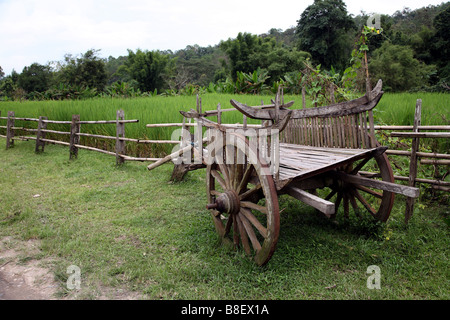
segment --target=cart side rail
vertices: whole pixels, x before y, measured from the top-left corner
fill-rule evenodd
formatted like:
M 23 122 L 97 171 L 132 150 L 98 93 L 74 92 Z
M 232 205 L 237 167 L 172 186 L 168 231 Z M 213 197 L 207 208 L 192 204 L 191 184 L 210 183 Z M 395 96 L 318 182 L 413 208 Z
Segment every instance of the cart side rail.
M 358 99 L 338 104 L 315 108 L 293 110 L 291 115 L 290 120 L 280 138 L 281 142 L 311 146 L 316 147 L 339 148 L 366 149 L 373 148 L 379 145 L 375 138 L 373 108 L 377 105 L 383 94 L 382 88 L 382 81 L 379 80 L 376 87 L 369 93 Z

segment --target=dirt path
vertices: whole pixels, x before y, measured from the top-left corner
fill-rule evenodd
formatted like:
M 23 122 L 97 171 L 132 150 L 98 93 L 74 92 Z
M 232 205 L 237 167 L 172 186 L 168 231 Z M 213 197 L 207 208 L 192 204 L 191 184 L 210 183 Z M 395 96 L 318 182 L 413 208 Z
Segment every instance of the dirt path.
M 62 291 L 59 283 L 55 281 L 53 273 L 51 271 L 52 259 L 39 256 L 40 252 L 39 247 L 39 241 L 35 240 L 21 241 L 9 237 L 0 238 L 0 300 L 61 300 L 84 299 L 109 300 L 133 300 L 144 299 L 146 297 L 122 288 L 114 288 L 102 287 L 90 288 L 85 286 L 80 290 L 76 290 L 63 297 L 57 295 L 58 291 Z
M 39 253 L 38 243 L 34 240 L 30 240 L 25 242 L 14 240 L 8 236 L 0 240 L 0 300 L 45 300 L 56 299 L 55 295 L 58 289 L 58 285 L 54 279 L 53 274 L 47 269 L 40 266 L 51 260 L 47 259 L 43 259 L 37 260 L 33 258 Z

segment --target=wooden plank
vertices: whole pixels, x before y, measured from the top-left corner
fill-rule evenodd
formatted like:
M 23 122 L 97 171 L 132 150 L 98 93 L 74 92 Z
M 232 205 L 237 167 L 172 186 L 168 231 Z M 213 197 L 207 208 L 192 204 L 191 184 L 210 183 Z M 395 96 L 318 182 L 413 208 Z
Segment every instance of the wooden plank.
M 296 178 L 300 178 L 304 179 L 322 172 L 326 172 L 350 162 L 369 157 L 374 153 L 378 151 L 378 148 L 370 149 L 351 149 L 329 148 L 323 148 L 286 144 L 280 143 L 280 180 L 286 180 Z
M 329 201 L 323 199 L 317 196 L 307 192 L 303 190 L 292 186 L 286 187 L 286 192 L 293 197 L 313 207 L 327 215 L 332 215 L 335 211 L 335 204 Z
M 381 79 L 369 96 L 373 99 L 369 99 L 367 94 L 360 98 L 345 102 L 322 107 L 292 110 L 291 118 L 318 117 L 327 117 L 333 115 L 338 115 L 340 116 L 348 114 L 352 114 L 373 109 L 381 98 L 383 93 L 381 90 L 382 84 Z M 237 109 L 251 118 L 268 120 L 273 118 L 268 110 L 259 110 L 245 105 L 234 100 L 230 100 L 231 104 Z M 280 116 L 284 117 L 289 110 L 282 108 L 284 109 L 280 109 Z
M 421 160 L 420 163 L 423 164 L 442 165 L 450 165 L 450 160 Z
M 410 133 L 406 132 L 393 132 L 389 135 L 392 137 L 396 137 L 417 138 L 450 138 L 450 132 L 414 132 Z
M 132 119 L 128 120 L 122 119 L 118 119 L 120 120 L 106 120 L 88 121 L 78 121 L 77 124 L 117 124 L 117 122 L 122 123 L 120 124 L 129 123 L 136 123 L 140 121 L 137 119 Z
M 42 128 L 41 131 L 41 132 L 50 133 L 66 135 L 70 135 L 70 132 L 63 131 L 51 130 Z M 46 125 L 45 126 L 46 128 L 47 123 L 45 122 L 42 123 Z M 48 117 L 43 117 L 46 118 Z
M 369 122 L 369 128 L 370 140 L 370 144 L 372 148 L 376 146 L 376 139 L 374 129 L 374 121 L 373 110 L 369 110 L 368 112 Z
M 363 126 L 363 120 L 362 115 L 360 112 L 358 115 L 359 121 L 359 125 L 360 143 L 360 147 L 362 148 L 366 148 L 364 135 Z
M 94 151 L 106 154 L 115 156 L 116 154 L 115 152 L 107 151 L 102 149 L 91 147 L 86 146 L 77 144 L 75 144 L 74 147 L 81 149 L 85 149 L 87 150 Z
M 62 124 L 72 124 L 72 122 L 70 121 L 65 121 L 49 120 L 43 120 L 44 123 Z
M 32 118 L 16 117 L 13 118 L 16 120 L 31 121 L 33 121 L 38 122 L 39 120 L 40 119 Z M 9 118 L 7 117 L 0 117 L 0 119 L 6 120 Z
M 415 126 L 397 126 L 395 125 L 389 126 L 375 125 L 374 128 L 376 130 L 413 130 Z M 450 130 L 450 126 L 442 125 L 426 125 L 422 126 L 418 126 L 418 130 Z
M 369 139 L 369 130 L 367 128 L 367 115 L 365 111 L 363 114 L 363 121 L 364 139 L 364 144 L 366 148 L 370 148 L 371 145 Z
M 408 185 L 414 188 L 415 184 L 415 180 L 417 176 L 417 163 L 418 159 L 417 157 L 417 153 L 419 146 L 419 137 L 413 138 L 412 143 L 412 147 L 410 159 L 409 178 Z M 416 134 L 418 131 L 418 127 L 421 122 L 421 110 L 422 100 L 418 98 L 416 102 L 414 122 L 414 128 L 413 130 Z M 414 198 L 411 197 L 406 200 L 405 219 L 406 224 L 412 216 L 414 208 Z
M 352 143 L 352 148 L 358 148 L 357 133 L 357 116 L 355 115 L 351 115 L 351 127 L 353 140 Z
M 432 153 L 420 152 L 416 152 L 417 157 L 429 158 L 433 158 L 450 159 L 450 154 Z M 411 151 L 399 150 L 388 150 L 387 149 L 386 154 L 394 155 L 407 156 L 411 156 Z
M 376 180 L 372 180 L 372 179 L 354 175 L 350 175 L 343 172 L 333 172 L 336 176 L 345 182 L 351 183 L 374 188 L 391 192 L 404 195 L 408 197 L 417 198 L 419 195 L 419 189 L 412 187 L 400 185 L 394 183 Z
M 46 139 L 41 138 L 40 140 L 44 142 L 55 144 L 63 145 L 66 146 L 70 146 L 70 143 L 56 140 Z M 25 137 L 30 139 L 32 137 Z
M 133 157 L 125 155 L 118 155 L 128 161 L 158 161 L 162 159 L 163 158 L 145 158 Z
M 191 149 L 193 147 L 190 145 L 187 146 L 159 160 L 152 164 L 147 167 L 148 170 L 151 170 L 173 159 L 181 155 Z
M 157 127 L 181 127 L 184 125 L 181 123 L 164 123 L 160 124 L 146 124 L 146 127 L 150 128 Z M 235 124 L 221 124 L 221 126 L 226 127 L 243 127 L 243 124 L 237 123 Z M 261 128 L 261 125 L 253 124 L 247 124 L 247 128 Z M 196 123 L 186 123 L 185 125 L 189 127 L 193 127 L 197 125 Z
M 360 116 L 359 114 L 355 114 L 354 116 L 355 120 L 355 128 L 356 144 L 355 148 L 362 148 L 361 140 L 360 129 L 360 121 L 359 123 Z
M 303 121 L 303 125 L 305 137 L 304 141 L 306 145 L 310 145 L 311 144 L 310 137 L 310 135 L 309 137 L 311 131 L 308 126 L 309 126 L 309 123 L 310 119 L 308 118 L 304 118 L 306 119 L 299 119 Z

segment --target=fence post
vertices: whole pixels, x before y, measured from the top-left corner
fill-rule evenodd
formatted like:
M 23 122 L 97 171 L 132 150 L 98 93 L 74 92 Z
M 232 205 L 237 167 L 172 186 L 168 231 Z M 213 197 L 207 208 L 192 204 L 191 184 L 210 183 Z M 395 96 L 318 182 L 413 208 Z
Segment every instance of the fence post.
M 412 139 L 412 146 L 410 160 L 409 178 L 408 185 L 414 187 L 417 174 L 417 164 L 418 160 L 417 153 L 419 146 L 419 138 L 417 137 Z M 414 123 L 413 128 L 413 132 L 419 132 L 418 128 L 421 123 L 421 111 L 422 101 L 421 99 L 417 99 L 415 111 Z M 405 223 L 408 223 L 409 219 L 413 216 L 414 204 L 415 198 L 407 198 L 406 203 L 405 219 Z
M 8 111 L 7 117 L 8 117 L 7 121 L 6 138 L 6 149 L 10 149 L 9 148 L 14 146 L 14 139 L 13 141 L 14 135 L 14 130 L 12 129 L 14 126 L 14 122 L 15 112 L 13 111 Z
M 80 119 L 80 115 L 72 115 L 72 119 L 70 133 L 70 140 L 69 147 L 70 155 L 70 159 L 77 158 L 78 154 L 78 148 L 75 146 L 80 143 L 79 142 L 80 137 L 81 136 L 77 135 L 80 131 L 80 125 L 79 123 Z
M 124 138 L 125 136 L 125 123 L 121 122 L 118 121 L 120 120 L 124 120 L 124 111 L 122 110 L 118 110 L 116 116 L 116 143 L 115 147 L 116 155 L 116 164 L 123 164 L 125 160 L 124 159 L 124 158 L 119 155 L 121 154 L 125 154 L 125 141 L 118 138 Z
M 36 140 L 35 153 L 44 152 L 45 142 L 40 139 L 45 139 L 46 134 L 47 133 L 40 130 L 48 128 L 47 127 L 47 123 L 42 121 L 43 120 L 48 120 L 48 118 L 43 116 L 40 116 L 39 119 L 38 126 L 36 134 Z

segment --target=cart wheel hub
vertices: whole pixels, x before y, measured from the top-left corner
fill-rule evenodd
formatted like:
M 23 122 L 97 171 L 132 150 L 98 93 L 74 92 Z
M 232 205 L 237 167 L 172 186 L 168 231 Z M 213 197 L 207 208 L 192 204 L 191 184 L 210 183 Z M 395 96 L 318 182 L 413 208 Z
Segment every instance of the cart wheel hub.
M 211 204 L 209 204 L 205 207 L 208 209 L 215 209 L 221 212 L 224 212 L 230 214 L 236 214 L 239 212 L 240 206 L 240 202 L 239 197 L 235 191 L 233 190 L 228 190 L 223 193 L 222 193 L 216 198 L 215 203 Z

